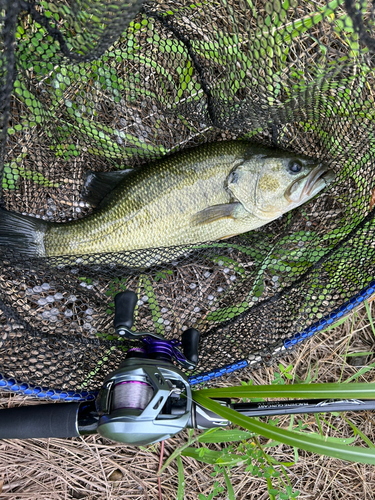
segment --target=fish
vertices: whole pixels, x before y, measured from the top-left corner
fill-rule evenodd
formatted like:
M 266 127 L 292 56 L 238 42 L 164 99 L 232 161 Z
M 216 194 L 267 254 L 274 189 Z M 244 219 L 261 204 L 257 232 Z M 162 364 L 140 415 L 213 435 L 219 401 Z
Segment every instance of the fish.
M 226 239 L 258 228 L 276 219 L 313 198 L 333 180 L 334 176 L 325 164 L 305 156 L 243 140 L 209 143 L 170 155 L 137 169 L 131 169 L 120 176 L 112 173 L 92 174 L 92 192 L 95 186 L 102 188 L 103 199 L 89 216 L 63 223 L 57 223 L 0 209 L 0 245 L 9 247 L 26 256 L 59 258 L 62 263 L 82 262 L 82 256 L 92 256 L 84 261 L 93 264 L 103 263 L 102 253 L 108 255 L 134 250 L 181 246 Z M 115 178 L 115 187 L 108 181 L 113 174 Z M 140 266 L 148 263 L 146 256 Z

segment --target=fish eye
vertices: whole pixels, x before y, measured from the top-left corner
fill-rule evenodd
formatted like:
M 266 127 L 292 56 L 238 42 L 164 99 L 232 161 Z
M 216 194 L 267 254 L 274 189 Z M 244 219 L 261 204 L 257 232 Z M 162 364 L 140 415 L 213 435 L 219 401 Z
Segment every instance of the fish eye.
M 302 164 L 298 161 L 297 160 L 293 160 L 289 162 L 288 166 L 288 170 L 291 174 L 295 174 L 300 173 L 303 167 Z

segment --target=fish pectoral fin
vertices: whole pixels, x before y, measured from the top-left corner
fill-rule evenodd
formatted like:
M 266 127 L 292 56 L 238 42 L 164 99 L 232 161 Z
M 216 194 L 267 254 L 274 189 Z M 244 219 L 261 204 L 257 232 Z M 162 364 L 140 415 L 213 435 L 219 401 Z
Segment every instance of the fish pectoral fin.
M 241 203 L 232 203 L 226 204 L 212 206 L 205 209 L 197 213 L 193 216 L 191 220 L 192 224 L 197 225 L 202 225 L 207 224 L 226 218 L 236 218 L 236 210 L 240 207 Z
M 94 207 L 100 205 L 102 201 L 129 173 L 134 172 L 134 169 L 126 169 L 128 170 L 123 170 L 111 172 L 95 172 L 89 171 L 84 184 L 81 195 L 83 199 Z

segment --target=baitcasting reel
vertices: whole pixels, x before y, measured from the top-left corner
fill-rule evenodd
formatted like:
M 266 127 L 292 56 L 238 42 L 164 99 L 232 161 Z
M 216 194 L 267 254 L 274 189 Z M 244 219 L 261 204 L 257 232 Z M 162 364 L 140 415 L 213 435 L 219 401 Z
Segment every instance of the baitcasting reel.
M 199 332 L 192 328 L 185 331 L 180 342 L 176 339 L 168 340 L 159 335 L 145 332 L 131 332 L 137 296 L 134 292 L 128 291 L 115 295 L 115 314 L 114 325 L 117 334 L 132 339 L 141 339 L 144 347 L 130 349 L 123 364 L 113 373 L 106 378 L 96 401 L 96 409 L 99 416 L 97 432 L 103 436 L 116 441 L 139 445 L 147 444 L 166 439 L 179 432 L 186 427 L 210 427 L 214 425 L 228 425 L 217 416 L 211 424 L 209 415 L 192 402 L 190 385 L 187 376 L 172 362 L 176 362 L 188 369 L 194 368 L 198 361 Z M 181 343 L 183 352 L 178 348 Z
M 0 438 L 61 437 L 68 437 L 96 433 L 114 441 L 137 445 L 150 444 L 170 437 L 187 427 L 207 428 L 229 425 L 227 421 L 194 403 L 191 397 L 191 390 L 187 376 L 173 362 L 192 370 L 198 362 L 199 331 L 191 328 L 182 333 L 181 343 L 178 339 L 167 340 L 158 334 L 132 331 L 134 310 L 138 299 L 134 292 L 126 291 L 115 295 L 115 311 L 114 326 L 117 334 L 130 339 L 142 341 L 143 346 L 130 349 L 127 353 L 125 360 L 116 371 L 107 376 L 95 401 L 60 405 L 45 405 L 15 408 L 0 412 Z
M 173 363 L 177 363 L 186 368 L 191 369 L 196 366 L 198 359 L 199 332 L 192 328 L 185 331 L 181 340 L 167 340 L 156 334 L 131 331 L 135 306 L 137 302 L 137 295 L 129 290 L 115 296 L 115 317 L 114 324 L 117 334 L 128 338 L 141 340 L 143 345 L 129 350 L 124 361 L 119 368 L 106 378 L 95 401 L 74 403 L 36 405 L 0 410 L 0 439 L 20 439 L 58 437 L 63 438 L 98 433 L 104 437 L 119 442 L 136 445 L 146 445 L 169 438 L 187 427 L 205 429 L 216 427 L 227 426 L 229 422 L 192 401 L 190 385 L 187 376 Z M 231 404 L 230 399 L 222 399 L 220 403 L 244 415 L 251 416 L 269 416 L 274 415 L 375 409 L 375 400 L 317 400 L 313 399 L 290 401 L 269 401 Z

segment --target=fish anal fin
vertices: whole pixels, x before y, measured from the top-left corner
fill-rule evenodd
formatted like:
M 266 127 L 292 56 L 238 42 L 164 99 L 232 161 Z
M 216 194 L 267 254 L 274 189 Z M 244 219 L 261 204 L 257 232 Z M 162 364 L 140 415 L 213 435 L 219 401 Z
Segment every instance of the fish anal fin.
M 129 173 L 134 172 L 134 169 L 129 169 L 125 170 L 121 170 L 112 172 L 96 172 L 88 171 L 81 195 L 83 199 L 94 207 L 97 207 L 104 199 Z
M 205 209 L 195 214 L 192 218 L 192 224 L 196 225 L 200 225 L 209 224 L 216 221 L 227 218 L 231 218 L 235 219 L 235 213 L 240 205 L 239 203 L 231 203 L 229 204 L 225 204 L 212 206 Z

